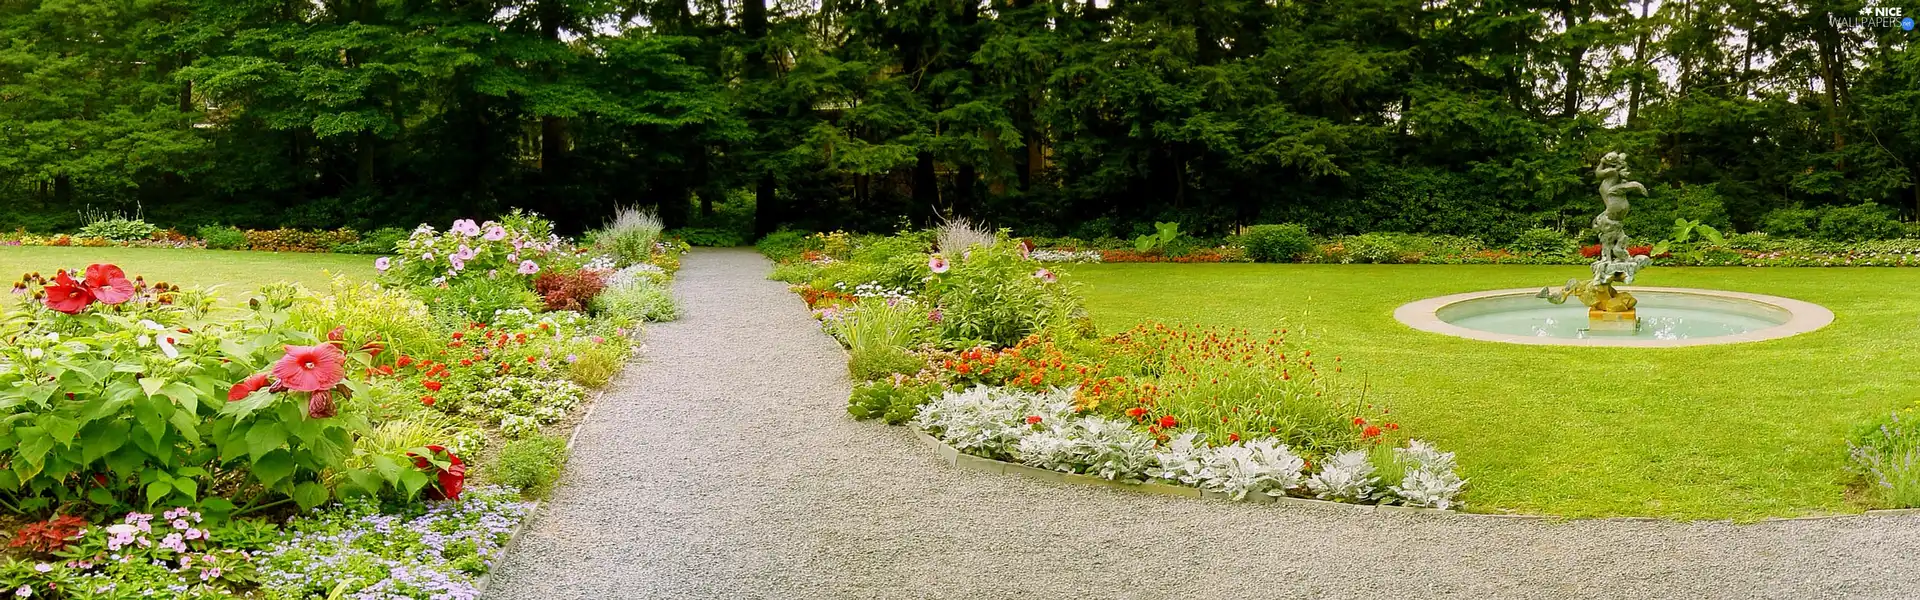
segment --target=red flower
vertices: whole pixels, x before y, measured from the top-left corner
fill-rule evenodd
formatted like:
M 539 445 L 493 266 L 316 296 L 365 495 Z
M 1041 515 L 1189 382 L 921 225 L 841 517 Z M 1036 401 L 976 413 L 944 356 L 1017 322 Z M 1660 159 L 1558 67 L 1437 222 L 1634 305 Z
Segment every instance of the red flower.
M 461 340 L 464 336 L 464 332 L 454 332 L 451 337 L 455 340 Z
M 333 417 L 337 414 L 337 408 L 332 399 L 332 394 L 329 390 L 314 391 L 309 398 L 308 409 L 308 417 L 314 419 L 321 419 Z
M 1125 413 L 1126 415 L 1132 418 L 1138 419 L 1147 412 L 1146 409 L 1139 407 L 1129 408 Z
M 318 392 L 332 388 L 344 380 L 346 355 L 338 348 L 331 345 L 323 344 L 315 346 L 285 346 L 286 354 L 274 364 L 272 374 L 288 389 L 296 391 Z
M 1178 425 L 1178 420 L 1174 417 L 1170 415 L 1160 417 L 1158 421 L 1159 426 L 1164 429 L 1172 428 Z
M 403 355 L 396 360 L 396 365 L 400 367 L 405 367 L 410 365 L 413 361 L 412 357 Z
M 124 272 L 118 267 L 110 264 L 92 264 L 85 269 L 84 283 L 94 298 L 105 304 L 113 305 L 125 302 L 133 296 L 135 286 L 126 277 Z
M 527 363 L 534 363 L 538 360 L 536 356 L 529 356 L 525 359 Z
M 47 285 L 44 289 L 46 296 L 44 302 L 50 309 L 69 314 L 77 314 L 94 301 L 92 293 L 63 270 L 57 273 L 52 284 Z
M 345 338 L 345 329 L 344 325 L 334 327 L 326 335 L 326 339 L 330 342 L 343 342 Z
M 432 391 L 440 391 L 442 387 L 441 382 L 433 380 L 426 380 L 422 382 L 423 386 Z
M 470 366 L 474 363 L 472 359 L 461 359 L 460 363 L 462 367 Z
M 1396 423 L 1387 423 L 1385 426 L 1386 429 L 1391 430 L 1397 430 L 1401 427 Z
M 433 396 L 427 395 L 422 398 L 422 404 L 426 406 L 433 406 L 437 400 Z
M 444 454 L 449 464 L 446 468 L 441 468 L 425 457 L 412 453 L 408 453 L 417 468 L 434 470 L 437 475 L 437 486 L 428 490 L 428 498 L 435 500 L 457 500 L 463 489 L 466 470 L 464 461 L 443 447 L 436 445 L 430 445 L 426 447 L 435 457 Z
M 267 386 L 269 377 L 266 373 L 257 373 L 233 385 L 230 389 L 228 396 L 228 401 L 239 401 L 254 392 Z
M 1363 439 L 1367 439 L 1377 437 L 1382 434 L 1381 428 L 1377 426 L 1368 426 L 1363 430 L 1362 435 Z
M 1240 436 L 1236 433 L 1231 433 L 1228 437 L 1230 443 L 1237 442 L 1240 440 Z
M 1032 424 L 1037 424 L 1043 421 L 1042 417 L 1035 415 L 1030 416 L 1026 417 L 1026 422 L 1031 425 Z
M 1367 422 L 1364 418 L 1360 417 L 1355 417 L 1352 421 L 1354 425 L 1359 426 L 1363 426 L 1367 424 Z

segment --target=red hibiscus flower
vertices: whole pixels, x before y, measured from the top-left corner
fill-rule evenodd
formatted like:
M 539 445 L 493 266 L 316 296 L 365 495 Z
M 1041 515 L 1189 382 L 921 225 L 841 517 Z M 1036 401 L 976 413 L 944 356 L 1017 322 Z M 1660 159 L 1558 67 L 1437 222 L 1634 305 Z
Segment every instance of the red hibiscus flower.
M 78 314 L 95 299 L 91 292 L 79 282 L 75 281 L 68 273 L 63 270 L 55 274 L 54 282 L 45 287 L 45 303 L 50 309 L 69 314 Z
M 265 387 L 269 384 L 269 376 L 265 373 L 260 373 L 251 376 L 233 385 L 230 389 L 228 396 L 228 401 L 239 401 L 252 393 Z
M 1174 417 L 1170 415 L 1162 416 L 1158 421 L 1159 426 L 1163 429 L 1167 429 L 1172 428 L 1178 425 L 1178 420 Z
M 408 453 L 417 468 L 434 470 L 437 476 L 437 484 L 428 490 L 428 498 L 434 500 L 457 500 L 463 491 L 466 468 L 463 460 L 443 447 L 436 445 L 425 446 L 435 457 L 445 454 L 448 467 L 441 468 L 426 457 L 412 453 Z
M 93 264 L 86 268 L 83 281 L 94 298 L 105 304 L 113 305 L 128 301 L 134 294 L 134 284 L 126 278 L 124 271 L 118 267 L 110 264 Z
M 286 354 L 273 365 L 272 374 L 288 389 L 296 391 L 318 392 L 332 388 L 340 383 L 345 377 L 345 354 L 338 348 L 331 345 L 324 344 L 315 346 L 285 346 Z

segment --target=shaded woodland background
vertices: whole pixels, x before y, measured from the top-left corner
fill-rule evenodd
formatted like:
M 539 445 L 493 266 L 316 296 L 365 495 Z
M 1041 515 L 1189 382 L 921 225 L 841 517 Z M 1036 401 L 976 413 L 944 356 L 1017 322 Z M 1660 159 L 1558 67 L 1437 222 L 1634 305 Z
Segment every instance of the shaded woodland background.
M 1525 0 L 1119 0 L 519 1 L 403 0 L 0 0 L 0 228 L 72 229 L 90 213 L 135 213 L 164 226 L 398 227 L 526 207 L 551 215 L 571 231 L 598 224 L 617 205 L 657 205 L 669 224 L 767 232 L 779 227 L 887 230 L 956 213 L 1035 235 L 1129 235 L 1165 219 L 1211 235 L 1256 222 L 1302 222 L 1318 232 L 1407 231 L 1509 238 L 1534 225 L 1580 230 L 1598 209 L 1590 168 L 1605 150 L 1624 150 L 1653 195 L 1635 206 L 1653 220 L 1682 216 L 1747 231 L 1772 209 L 1877 203 L 1910 216 L 1920 203 L 1920 32 L 1837 20 L 1861 15 L 1860 2 Z M 1911 2 L 1879 4 L 1920 17 Z

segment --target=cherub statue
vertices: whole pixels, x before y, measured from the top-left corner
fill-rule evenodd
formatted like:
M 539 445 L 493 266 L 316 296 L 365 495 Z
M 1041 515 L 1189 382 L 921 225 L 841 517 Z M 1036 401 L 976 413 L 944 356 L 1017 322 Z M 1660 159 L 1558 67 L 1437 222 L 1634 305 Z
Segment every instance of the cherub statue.
M 1634 262 L 1629 252 L 1629 239 L 1624 232 L 1623 221 L 1630 207 L 1625 192 L 1633 191 L 1645 196 L 1647 192 L 1641 183 L 1625 180 L 1631 175 L 1626 164 L 1626 156 L 1618 152 L 1610 152 L 1603 156 L 1596 170 L 1600 193 L 1606 209 L 1593 220 L 1593 227 L 1600 239 L 1601 251 L 1598 262 L 1603 263 L 1620 262 Z

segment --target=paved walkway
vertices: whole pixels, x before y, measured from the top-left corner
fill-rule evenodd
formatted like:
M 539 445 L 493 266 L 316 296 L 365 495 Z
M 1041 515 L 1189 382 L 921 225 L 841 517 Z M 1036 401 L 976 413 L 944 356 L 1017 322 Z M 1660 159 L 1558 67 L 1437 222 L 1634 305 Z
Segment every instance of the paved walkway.
M 1362 514 L 1318 507 L 1264 506 L 1153 496 L 956 470 L 914 441 L 907 429 L 853 421 L 843 411 L 849 390 L 842 355 L 783 284 L 764 279 L 769 263 L 746 250 L 700 250 L 688 255 L 674 289 L 683 302 L 683 320 L 649 327 L 644 361 L 601 401 L 581 432 L 561 487 L 498 570 L 490 599 L 724 598 L 729 599 L 947 598 L 958 599 L 1039 598 L 1911 598 L 1920 597 L 1920 517 L 1904 516 L 1753 524 L 1592 521 L 1565 523 L 1406 514 Z

